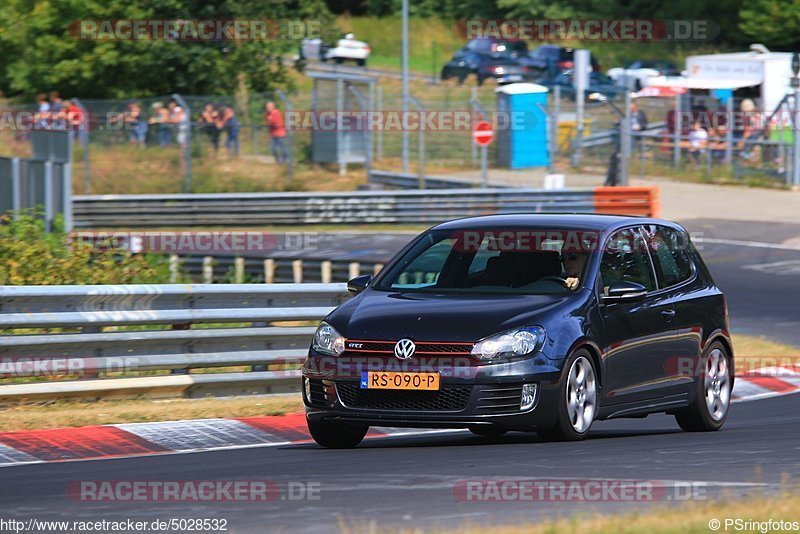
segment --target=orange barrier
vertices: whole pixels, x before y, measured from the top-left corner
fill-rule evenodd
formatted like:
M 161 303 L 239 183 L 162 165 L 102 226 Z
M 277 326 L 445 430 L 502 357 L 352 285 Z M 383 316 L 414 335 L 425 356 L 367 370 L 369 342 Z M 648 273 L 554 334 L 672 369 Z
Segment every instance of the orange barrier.
M 594 199 L 595 213 L 601 214 L 630 215 L 653 217 L 658 217 L 660 210 L 660 191 L 658 187 L 653 186 L 649 187 L 595 187 L 594 192 Z

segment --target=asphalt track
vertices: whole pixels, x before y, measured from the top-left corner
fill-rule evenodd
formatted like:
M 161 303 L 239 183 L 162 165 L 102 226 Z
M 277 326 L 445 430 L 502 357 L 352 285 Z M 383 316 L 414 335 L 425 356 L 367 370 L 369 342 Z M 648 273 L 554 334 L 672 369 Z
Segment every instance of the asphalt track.
M 327 450 L 308 444 L 190 454 L 20 466 L 0 469 L 0 515 L 6 518 L 27 519 L 98 520 L 194 518 L 227 518 L 230 532 L 340 532 L 340 525 L 355 526 L 369 524 L 384 528 L 405 526 L 457 528 L 467 523 L 480 524 L 528 521 L 592 510 L 610 511 L 651 506 L 650 501 L 558 502 L 511 502 L 458 501 L 454 489 L 461 481 L 495 479 L 616 479 L 657 481 L 666 485 L 697 483 L 695 495 L 711 499 L 723 494 L 733 496 L 779 490 L 782 477 L 800 478 L 800 395 L 787 396 L 735 404 L 724 430 L 713 433 L 683 433 L 671 417 L 659 415 L 640 420 L 597 422 L 588 440 L 575 443 L 545 443 L 532 434 L 515 433 L 499 438 L 482 438 L 463 433 L 373 439 L 352 450 Z M 222 503 L 84 502 L 67 498 L 66 489 L 71 483 L 87 480 L 272 480 L 288 497 L 288 483 L 310 482 L 319 485 L 318 500 Z
M 657 415 L 642 419 L 596 422 L 588 440 L 576 443 L 544 443 L 533 434 L 513 433 L 500 438 L 480 438 L 464 432 L 373 439 L 350 451 L 324 450 L 311 443 L 305 444 L 150 457 L 27 465 L 0 469 L 0 518 L 83 520 L 118 519 L 227 518 L 229 532 L 330 532 L 353 526 L 457 528 L 468 523 L 486 524 L 527 521 L 591 510 L 611 511 L 652 506 L 650 501 L 487 502 L 457 500 L 457 487 L 466 480 L 504 479 L 594 479 L 656 481 L 667 486 L 699 483 L 697 495 L 707 498 L 777 491 L 783 477 L 800 478 L 800 395 L 786 396 L 734 404 L 724 430 L 713 433 L 683 433 L 670 416 Z M 736 225 L 694 220 L 687 225 L 691 231 L 704 231 L 703 254 L 720 286 L 727 291 L 733 330 L 763 335 L 800 346 L 800 290 L 800 251 L 780 245 L 800 234 L 800 228 L 776 225 Z M 67 498 L 67 486 L 85 480 L 273 480 L 288 498 L 289 483 L 311 483 L 319 489 L 319 499 L 224 503 L 85 502 Z M 777 247 L 758 245 L 773 242 Z

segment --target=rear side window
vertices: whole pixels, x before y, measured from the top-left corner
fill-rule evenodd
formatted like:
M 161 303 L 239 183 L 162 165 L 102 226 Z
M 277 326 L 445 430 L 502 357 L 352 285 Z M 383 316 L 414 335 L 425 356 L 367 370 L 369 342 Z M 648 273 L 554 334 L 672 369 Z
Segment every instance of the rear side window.
M 664 288 L 679 284 L 689 279 L 692 275 L 692 262 L 690 254 L 688 237 L 683 233 L 668 227 L 656 225 L 649 225 L 644 228 L 648 238 L 658 280 L 659 287 Z
M 609 286 L 618 281 L 636 282 L 644 286 L 648 292 L 655 289 L 655 284 L 652 267 L 646 244 L 638 230 L 630 228 L 621 230 L 611 236 L 605 247 L 601 262 L 600 271 L 604 293 L 606 293 Z

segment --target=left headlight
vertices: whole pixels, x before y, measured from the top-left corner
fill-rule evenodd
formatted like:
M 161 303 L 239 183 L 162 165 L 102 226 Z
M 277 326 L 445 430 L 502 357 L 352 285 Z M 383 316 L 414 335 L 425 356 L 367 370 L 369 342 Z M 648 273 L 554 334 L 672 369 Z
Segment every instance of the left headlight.
M 345 351 L 345 338 L 340 334 L 330 325 L 324 321 L 321 322 L 316 331 L 312 343 L 312 348 L 317 351 L 327 355 L 337 356 L 341 354 Z
M 472 356 L 484 361 L 488 361 L 498 358 L 505 358 L 526 356 L 532 354 L 541 349 L 544 343 L 546 334 L 544 328 L 537 326 L 513 329 L 490 336 L 477 342 L 471 352 Z

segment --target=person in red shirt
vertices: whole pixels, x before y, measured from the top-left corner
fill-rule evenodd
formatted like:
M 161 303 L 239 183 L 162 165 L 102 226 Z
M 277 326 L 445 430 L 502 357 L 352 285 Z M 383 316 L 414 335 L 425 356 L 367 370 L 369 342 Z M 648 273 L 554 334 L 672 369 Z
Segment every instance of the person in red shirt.
M 271 136 L 271 146 L 274 157 L 279 164 L 287 161 L 287 151 L 285 143 L 286 132 L 284 119 L 282 114 L 277 108 L 274 103 L 270 101 L 265 106 L 266 111 L 264 115 L 264 119 Z

